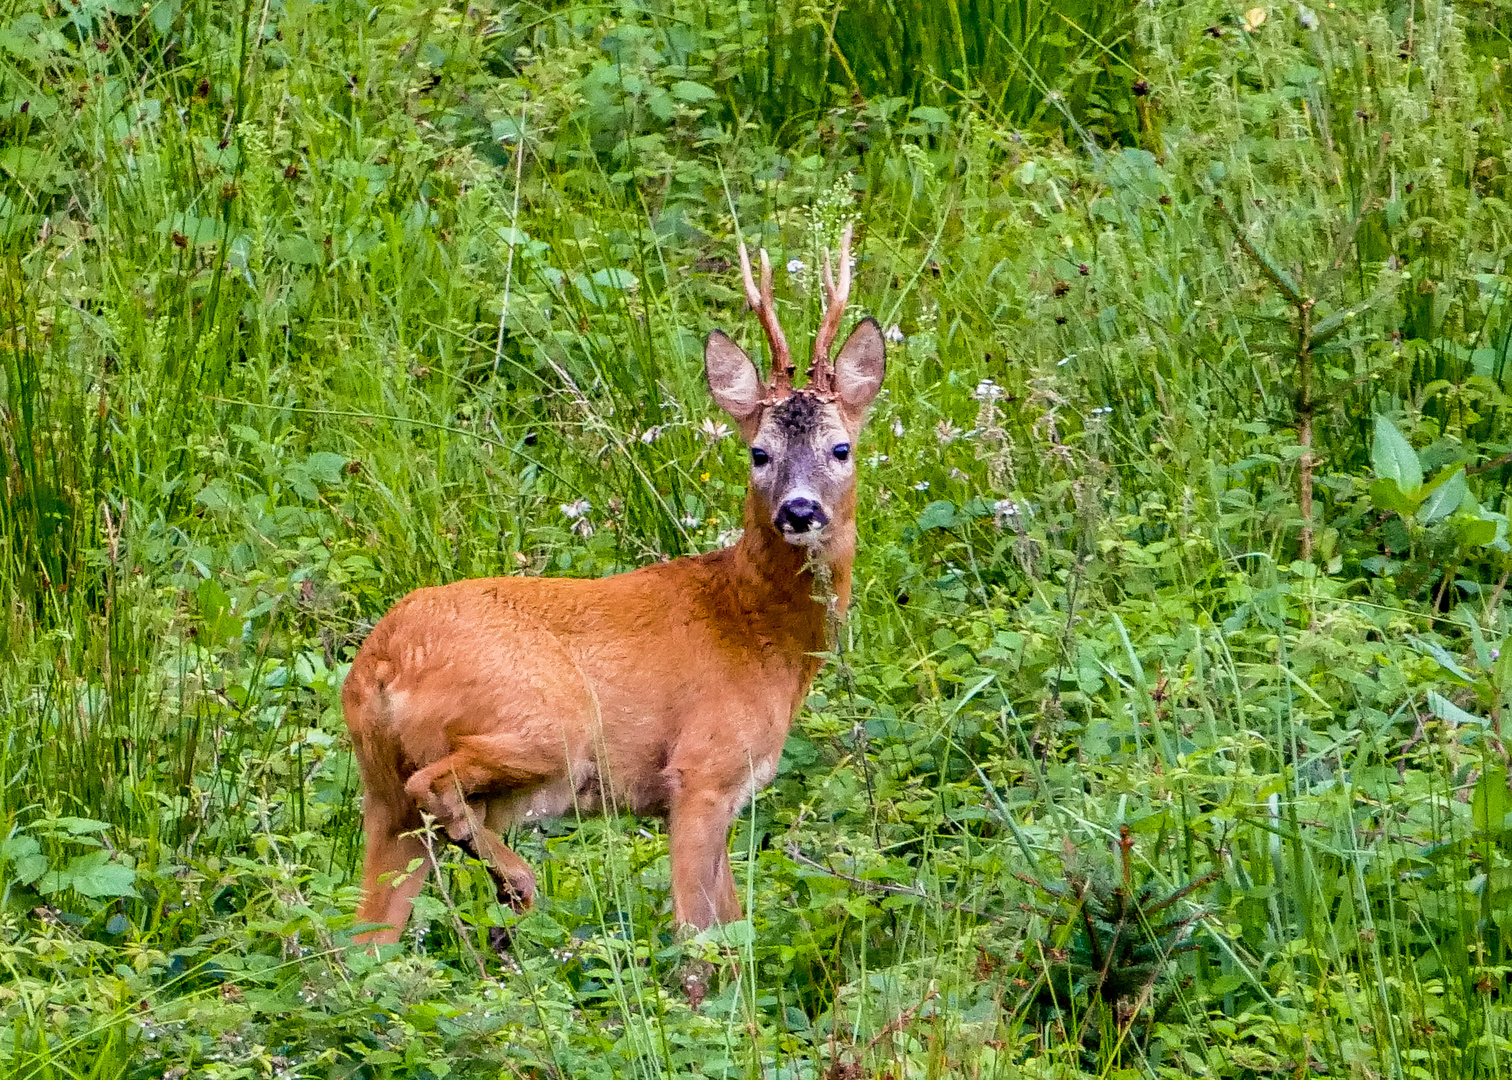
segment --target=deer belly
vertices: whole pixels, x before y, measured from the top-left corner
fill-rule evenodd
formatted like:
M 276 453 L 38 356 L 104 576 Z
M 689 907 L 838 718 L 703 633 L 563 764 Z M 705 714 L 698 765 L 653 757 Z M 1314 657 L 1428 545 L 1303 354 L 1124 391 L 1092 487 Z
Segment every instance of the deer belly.
M 514 825 L 554 819 L 575 814 L 595 814 L 601 811 L 605 799 L 597 769 L 589 763 L 572 770 L 571 774 L 531 788 L 496 794 L 488 798 L 485 822 L 490 829 L 500 832 Z

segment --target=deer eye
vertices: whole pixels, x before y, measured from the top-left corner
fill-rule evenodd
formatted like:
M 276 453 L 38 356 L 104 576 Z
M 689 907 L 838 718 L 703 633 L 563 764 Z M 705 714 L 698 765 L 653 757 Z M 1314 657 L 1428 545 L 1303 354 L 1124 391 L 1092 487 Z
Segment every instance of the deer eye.
M 763 448 L 751 447 L 751 459 L 754 467 L 761 467 L 767 465 L 770 459 L 769 454 Z
M 850 452 L 850 445 L 847 443 L 840 443 L 835 446 L 832 451 L 834 456 L 837 460 L 843 461 L 847 460 Z

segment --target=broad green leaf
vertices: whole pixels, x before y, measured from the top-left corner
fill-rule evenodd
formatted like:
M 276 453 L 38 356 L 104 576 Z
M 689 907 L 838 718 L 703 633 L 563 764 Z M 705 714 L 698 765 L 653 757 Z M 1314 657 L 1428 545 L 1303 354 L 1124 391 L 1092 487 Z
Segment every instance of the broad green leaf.
M 568 933 L 562 926 L 548 915 L 540 911 L 531 911 L 522 917 L 516 924 L 516 928 L 519 932 L 542 942 L 557 942 L 567 939 Z
M 1410 638 L 1412 644 L 1421 652 L 1431 657 L 1445 670 L 1468 683 L 1474 681 L 1472 676 L 1464 670 L 1457 659 L 1439 644 L 1422 638 Z
M 223 228 L 222 222 L 218 219 L 185 212 L 177 214 L 157 224 L 156 231 L 161 235 L 170 237 L 176 234 L 185 245 L 190 247 L 217 243 L 222 238 Z
M 1379 510 L 1396 512 L 1405 515 L 1412 515 L 1417 511 L 1420 500 L 1403 492 L 1397 481 L 1390 479 L 1378 479 L 1370 483 L 1367 492 L 1374 506 Z
M 49 865 L 46 856 L 41 854 L 39 841 L 30 835 L 16 834 L 0 842 L 0 859 L 12 867 L 8 878 L 24 885 L 31 885 L 46 873 Z
M 93 833 L 107 831 L 111 827 L 109 823 L 95 819 L 70 816 L 65 816 L 52 820 L 51 824 L 63 829 L 71 835 L 78 836 Z
M 1459 542 L 1466 547 L 1480 547 L 1490 545 L 1497 538 L 1499 522 L 1485 518 L 1468 518 L 1461 521 L 1458 526 Z
M 596 271 L 591 278 L 593 284 L 601 288 L 628 291 L 635 289 L 638 285 L 638 280 L 634 274 L 622 268 L 606 268 Z
M 921 532 L 933 529 L 950 529 L 956 526 L 959 522 L 955 504 L 948 500 L 940 500 L 929 503 L 921 513 L 917 521 L 917 527 Z
M 931 125 L 943 128 L 949 126 L 951 116 L 944 110 L 935 106 L 919 106 L 909 113 L 911 119 L 918 120 Z
M 278 243 L 275 249 L 277 255 L 286 261 L 298 265 L 314 265 L 320 262 L 321 256 L 319 247 L 307 237 L 300 235 L 286 237 Z
M 1485 769 L 1476 784 L 1471 800 L 1473 821 L 1477 830 L 1484 833 L 1497 834 L 1506 831 L 1506 816 L 1512 809 L 1512 799 L 1509 795 L 1507 769 L 1503 766 Z
M 696 82 L 683 80 L 674 83 L 671 88 L 671 93 L 673 97 L 685 102 L 696 103 L 712 100 L 718 96 L 716 92 L 708 87 Z
M 110 855 L 102 850 L 74 861 L 81 864 L 86 860 L 96 860 L 87 865 L 80 865 L 75 869 L 71 864 L 72 884 L 75 891 L 90 898 L 121 897 L 136 896 L 134 869 L 118 863 L 105 861 Z
M 748 920 L 743 919 L 734 922 L 712 926 L 698 934 L 693 940 L 699 944 L 713 944 L 721 946 L 738 948 L 748 946 L 754 942 L 755 938 L 753 927 Z
M 234 509 L 240 505 L 240 500 L 228 482 L 220 477 L 212 480 L 194 497 L 194 501 L 212 512 L 226 512 Z
M 333 485 L 342 482 L 347 459 L 341 455 L 329 452 L 315 452 L 306 457 L 305 466 L 307 475 L 320 483 Z
M 1417 455 L 1407 440 L 1387 418 L 1378 414 L 1375 419 L 1375 434 L 1371 454 L 1372 466 L 1378 477 L 1395 481 L 1404 494 L 1414 494 L 1423 484 L 1423 472 Z
M 1424 525 L 1432 524 L 1448 516 L 1458 509 L 1463 499 L 1468 493 L 1463 466 L 1456 468 L 1451 476 L 1437 485 L 1431 492 L 1418 511 L 1418 516 Z
M 1429 708 L 1433 715 L 1439 719 L 1456 726 L 1477 726 L 1483 728 L 1487 726 L 1487 721 L 1462 709 L 1442 695 L 1430 690 L 1426 695 Z

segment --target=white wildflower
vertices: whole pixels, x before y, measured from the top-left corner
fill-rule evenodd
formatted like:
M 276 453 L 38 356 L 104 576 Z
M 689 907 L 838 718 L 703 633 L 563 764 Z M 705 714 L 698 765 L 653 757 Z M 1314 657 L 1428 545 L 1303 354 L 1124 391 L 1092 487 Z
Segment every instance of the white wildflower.
M 797 258 L 793 258 L 788 261 L 786 265 L 787 272 L 792 275 L 800 275 L 805 271 L 806 267 L 803 261 Z
M 895 418 L 891 426 L 892 434 L 896 437 L 902 437 L 905 433 L 905 428 L 901 418 Z
M 926 480 L 920 481 L 913 485 L 914 490 L 922 492 L 928 490 L 930 486 L 930 482 Z
M 653 425 L 639 435 L 639 440 L 644 444 L 650 445 L 659 439 L 664 431 L 660 425 Z
M 1011 499 L 1004 498 L 996 501 L 993 506 L 993 520 L 996 528 L 1012 527 L 1016 531 L 1022 531 L 1022 523 L 1020 519 L 1020 510 L 1016 503 Z
M 560 510 L 567 518 L 575 520 L 585 517 L 592 509 L 590 501 L 584 497 L 570 503 L 561 505 Z
M 1003 389 L 990 378 L 983 378 L 970 396 L 975 400 L 986 402 L 995 401 L 1003 396 Z
M 905 336 L 899 325 L 893 323 L 884 333 L 884 337 L 887 342 L 895 344 L 905 341 Z
M 711 443 L 720 441 L 727 437 L 731 434 L 731 429 L 724 423 L 705 418 L 697 429 L 702 438 Z
M 701 523 L 701 519 L 696 515 L 690 514 L 686 514 L 681 518 L 681 522 L 684 527 L 688 529 L 693 529 L 698 527 Z

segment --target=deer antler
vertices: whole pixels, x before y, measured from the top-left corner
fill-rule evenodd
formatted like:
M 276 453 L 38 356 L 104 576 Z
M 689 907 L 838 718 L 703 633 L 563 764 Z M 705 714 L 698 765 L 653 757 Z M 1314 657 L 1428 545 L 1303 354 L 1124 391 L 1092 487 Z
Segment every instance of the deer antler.
M 854 223 L 847 223 L 842 233 L 838 257 L 839 267 L 838 286 L 832 271 L 829 250 L 824 250 L 823 281 L 826 297 L 826 306 L 813 347 L 813 357 L 810 369 L 810 384 L 817 391 L 828 393 L 834 390 L 834 371 L 830 358 L 830 352 L 839 327 L 848 298 L 851 282 L 850 247 Z
M 766 335 L 771 353 L 771 387 L 773 398 L 783 398 L 791 393 L 794 368 L 786 340 L 778 320 L 773 299 L 771 266 L 766 249 L 760 249 L 761 281 L 759 291 L 754 279 L 749 255 L 742 236 L 739 240 L 739 257 L 747 303 L 757 315 Z

